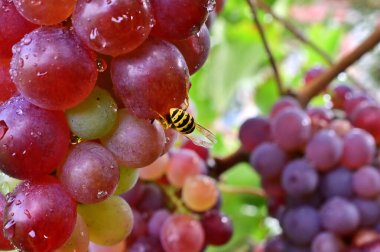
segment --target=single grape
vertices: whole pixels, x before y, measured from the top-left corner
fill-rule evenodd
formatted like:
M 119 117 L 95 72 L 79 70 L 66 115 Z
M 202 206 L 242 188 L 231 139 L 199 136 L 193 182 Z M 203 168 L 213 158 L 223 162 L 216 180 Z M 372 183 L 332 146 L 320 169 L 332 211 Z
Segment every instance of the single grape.
M 342 167 L 338 167 L 338 168 L 325 174 L 322 179 L 321 184 L 321 191 L 324 197 L 329 198 L 331 198 L 335 196 L 341 196 L 339 197 L 349 198 L 353 195 L 352 178 L 352 172 L 347 169 L 348 168 Z
M 164 252 L 164 251 L 161 245 L 159 238 L 148 236 L 142 236 L 136 241 L 128 247 L 128 252 Z
M 162 190 L 161 189 L 157 184 L 151 183 L 152 184 L 148 184 L 144 185 L 143 190 L 140 201 L 139 202 L 137 206 L 137 209 L 142 212 L 147 212 L 149 213 L 165 207 L 166 200 Z
M 368 102 L 372 103 L 373 101 L 373 99 L 366 94 L 361 92 L 350 92 L 352 93 L 348 93 L 345 99 L 344 106 L 344 110 L 349 117 L 351 116 L 351 115 L 354 111 L 360 104 L 364 102 Z
M 278 100 L 273 106 L 270 114 L 270 118 L 271 120 L 281 111 L 287 108 L 301 108 L 301 107 L 298 101 L 294 98 L 289 96 L 285 96 Z
M 343 149 L 343 142 L 337 134 L 332 130 L 321 130 L 314 135 L 308 143 L 306 147 L 305 154 L 306 158 L 320 171 L 326 171 L 332 169 L 340 160 L 342 155 Z
M 0 105 L 16 94 L 17 90 L 15 85 L 12 81 L 9 73 L 10 65 L 10 59 L 6 58 L 2 59 L 0 57 Z
M 76 4 L 76 0 L 49 0 L 39 1 L 13 0 L 14 3 L 17 9 L 22 15 L 24 17 L 31 22 L 40 25 L 52 25 L 57 24 L 63 21 L 69 17 L 72 13 Z
M 173 41 L 173 44 L 177 47 L 184 57 L 188 67 L 190 75 L 194 74 L 196 72 L 203 66 L 207 59 L 209 53 L 210 47 L 210 39 L 208 30 L 205 24 L 203 24 L 199 32 L 183 40 Z
M 64 159 L 67 153 L 69 145 L 70 137 L 69 129 L 63 112 L 57 111 L 51 111 L 39 108 L 29 103 L 23 97 L 19 96 L 11 99 L 0 107 L 0 121 L 4 121 L 7 126 L 8 130 L 0 141 L 0 169 L 5 173 L 15 178 L 23 179 L 39 177 L 51 173 Z
M 286 243 L 283 237 L 279 235 L 271 237 L 265 241 L 264 252 L 285 252 L 286 250 Z
M 352 128 L 352 127 L 351 123 L 347 120 L 341 119 L 336 119 L 332 121 L 328 127 L 329 128 L 335 131 L 337 135 L 341 136 L 339 137 L 344 137 Z
M 97 75 L 97 71 L 95 59 L 95 54 L 83 45 L 75 36 L 72 30 L 61 27 L 42 27 L 28 34 L 18 43 L 13 47 L 14 51 L 13 57 L 11 63 L 11 76 L 19 91 L 27 100 L 36 105 L 43 108 L 53 110 L 64 110 L 75 106 L 85 99 L 91 92 L 96 82 Z
M 360 167 L 371 163 L 374 157 L 375 153 L 375 140 L 370 134 L 365 131 L 360 129 L 354 128 L 346 134 L 343 140 L 343 153 L 341 163 L 345 166 L 351 169 L 357 169 Z
M 77 217 L 75 226 L 73 231 L 70 237 L 65 243 L 63 246 L 56 250 L 54 251 L 57 252 L 86 252 L 88 251 L 89 241 L 88 229 L 86 224 L 82 217 L 78 214 L 77 213 Z
M 116 189 L 120 177 L 117 163 L 112 154 L 100 144 L 92 142 L 83 142 L 74 146 L 68 155 L 66 161 L 58 170 L 58 176 L 60 181 L 65 188 L 72 196 L 76 201 L 87 204 L 94 203 L 102 201 L 112 195 Z
M 160 236 L 161 243 L 163 247 L 166 252 L 201 252 L 205 239 L 205 235 L 202 226 L 199 222 L 188 215 L 179 214 L 175 214 L 168 218 L 163 225 Z
M 301 246 L 310 244 L 314 238 L 319 232 L 321 228 L 320 223 L 320 218 L 318 212 L 313 208 L 307 206 L 287 210 L 283 218 L 282 223 L 285 235 L 290 241 L 297 245 Z
M 354 232 L 358 228 L 360 221 L 360 215 L 358 210 L 354 204 L 343 198 L 339 197 L 333 197 L 326 202 L 320 209 L 320 213 L 322 225 L 326 230 L 331 232 L 339 236 L 343 236 L 348 235 Z
M 231 238 L 233 233 L 233 228 L 231 220 L 227 216 L 216 210 L 212 210 L 207 212 L 202 216 L 201 223 L 205 233 L 205 239 L 206 243 L 213 245 L 217 245 L 218 246 L 226 244 Z
M 119 167 L 120 179 L 118 185 L 114 194 L 117 195 L 121 194 L 130 190 L 134 187 L 138 180 L 139 176 L 139 170 L 135 169 L 128 168 L 121 166 Z
M 133 116 L 125 109 L 118 110 L 118 119 L 116 127 L 112 133 L 101 139 L 101 140 L 105 147 L 109 149 L 115 156 L 119 163 L 128 167 L 134 168 L 138 168 L 146 166 L 154 162 L 161 154 L 164 146 L 165 136 L 162 127 L 156 122 L 152 123 L 148 120 L 140 119 Z
M 271 141 L 271 132 L 269 120 L 265 118 L 261 117 L 256 117 L 246 120 L 241 126 L 239 132 L 239 139 L 242 145 L 243 150 L 248 153 L 254 150 L 262 143 Z
M 71 198 L 69 194 L 65 191 L 56 178 L 48 176 L 43 176 L 32 181 L 24 181 L 16 187 L 14 191 L 7 196 L 7 204 L 4 210 L 4 235 L 19 249 L 23 251 L 53 251 L 63 245 L 68 239 L 73 231 L 76 221 L 76 204 Z
M 111 1 L 107 0 L 94 0 L 90 1 L 84 0 L 78 0 L 75 10 L 72 17 L 73 25 L 76 33 L 82 40 L 88 46 L 99 53 L 114 56 L 125 54 L 134 50 L 144 42 L 148 38 L 153 24 L 153 19 L 149 0 L 130 1 L 116 0 Z
M 349 86 L 345 84 L 340 84 L 333 88 L 331 96 L 331 100 L 333 105 L 333 108 L 338 109 L 342 109 L 344 108 L 344 104 L 347 98 L 350 96 L 353 91 L 353 89 Z
M 371 227 L 375 226 L 380 219 L 380 207 L 377 201 L 368 200 L 360 198 L 357 198 L 353 200 L 354 205 L 356 206 L 359 212 L 360 216 L 360 226 L 363 227 Z
M 22 16 L 20 14 L 15 7 L 13 2 L 8 0 L 0 0 L 0 24 L 7 24 L 0 26 L 0 58 L 7 58 L 12 56 L 12 46 L 16 43 L 27 33 L 38 27 L 38 26 L 28 21 Z
M 108 134 L 112 130 L 115 125 L 117 118 L 117 107 L 116 103 L 110 94 L 105 90 L 98 87 L 95 87 L 90 95 L 82 102 L 78 105 L 73 108 L 66 111 L 66 115 L 69 126 L 72 132 L 77 136 L 84 139 L 95 139 L 103 137 Z
M 214 9 L 215 2 L 207 0 L 181 0 L 180 5 L 178 1 L 165 0 L 156 0 L 152 1 L 151 0 L 154 19 L 156 21 L 152 30 L 152 35 L 157 36 L 166 40 L 178 40 L 185 39 L 199 32 L 200 28 L 205 22 L 209 13 Z
M 311 123 L 310 119 L 305 112 L 300 109 L 296 108 L 290 108 L 280 111 L 273 119 L 271 125 L 271 130 L 274 141 L 282 148 L 287 151 L 295 151 L 302 150 L 309 139 L 311 135 Z
M 10 250 L 14 249 L 13 245 L 11 244 L 9 240 L 5 237 L 3 232 L 0 232 L 0 250 Z M 3 220 L 4 209 L 7 203 L 5 198 L 3 194 L 0 194 L 0 219 Z
M 351 121 L 354 126 L 365 130 L 371 134 L 375 139 L 376 143 L 379 144 L 380 142 L 380 108 L 378 105 L 369 103 L 361 103 L 353 112 L 351 117 Z
M 263 178 L 270 179 L 279 178 L 288 160 L 286 153 L 277 145 L 273 143 L 263 143 L 256 148 L 251 154 L 249 159 L 252 166 Z
M 315 169 L 311 164 L 306 161 L 301 159 L 297 159 L 287 164 L 284 170 L 282 177 L 282 185 L 287 193 L 291 196 L 296 197 L 300 197 L 308 195 L 315 191 L 317 187 L 319 178 L 317 173 Z
M 78 211 L 85 221 L 88 226 L 90 241 L 100 245 L 114 245 L 124 240 L 132 230 L 133 220 L 132 210 L 126 201 L 117 196 L 112 196 L 101 202 L 88 205 L 78 205 Z
M 165 209 L 161 209 L 153 213 L 148 223 L 148 232 L 150 236 L 158 238 L 160 237 L 161 230 L 164 223 L 171 215 L 169 211 Z
M 380 172 L 375 167 L 369 166 L 364 166 L 366 167 L 362 167 L 353 174 L 353 189 L 356 194 L 361 197 L 366 198 L 374 198 L 380 195 Z
M 117 57 L 112 60 L 111 69 L 112 80 L 114 85 L 115 93 L 123 102 L 126 107 L 132 113 L 138 117 L 146 119 L 160 118 L 159 114 L 165 117 L 169 112 L 171 108 L 176 108 L 180 106 L 186 98 L 189 87 L 189 75 L 185 60 L 177 48 L 173 45 L 157 39 L 148 39 L 142 46 L 128 54 Z
M 327 232 L 323 232 L 319 234 L 314 238 L 314 239 L 311 246 L 311 252 L 344 252 L 345 250 L 345 245 L 343 241 L 338 237 L 332 233 Z
M 313 132 L 316 132 L 326 127 L 332 120 L 334 116 L 334 115 L 333 111 L 327 108 L 321 107 L 309 107 L 306 111 L 311 120 L 311 123 Z
M 134 187 L 130 190 L 120 195 L 123 199 L 127 201 L 129 205 L 133 208 L 136 208 L 139 203 L 142 199 L 143 194 L 145 185 L 142 182 L 138 181 L 137 182 Z
M 304 82 L 307 86 L 309 84 L 323 74 L 326 70 L 324 67 L 320 66 L 314 66 L 305 73 L 304 78 Z
M 194 151 L 189 150 L 185 149 L 180 149 L 170 153 L 169 157 L 170 157 L 168 168 L 166 172 L 167 177 L 170 183 L 174 186 L 181 189 L 185 181 L 188 177 L 200 174 L 206 169 L 205 164 Z
M 145 167 L 139 169 L 139 173 L 140 179 L 144 180 L 153 181 L 160 179 L 165 173 L 168 168 L 169 162 L 169 156 L 166 154 L 160 157 L 155 161 L 151 164 Z
M 208 210 L 215 205 L 219 193 L 216 182 L 214 179 L 205 175 L 196 175 L 187 178 L 183 186 L 182 191 L 182 199 L 186 206 L 192 210 L 200 212 Z

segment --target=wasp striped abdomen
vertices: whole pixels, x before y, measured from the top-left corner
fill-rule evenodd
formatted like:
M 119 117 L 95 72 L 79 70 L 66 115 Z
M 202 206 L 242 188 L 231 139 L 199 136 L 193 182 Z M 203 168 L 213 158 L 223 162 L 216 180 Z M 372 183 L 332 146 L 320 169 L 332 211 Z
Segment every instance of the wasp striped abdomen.
M 195 129 L 196 125 L 194 118 L 188 113 L 185 111 L 181 109 L 176 108 L 172 108 L 171 110 L 170 108 L 170 121 L 175 129 L 181 133 L 184 134 L 188 134 L 192 133 Z

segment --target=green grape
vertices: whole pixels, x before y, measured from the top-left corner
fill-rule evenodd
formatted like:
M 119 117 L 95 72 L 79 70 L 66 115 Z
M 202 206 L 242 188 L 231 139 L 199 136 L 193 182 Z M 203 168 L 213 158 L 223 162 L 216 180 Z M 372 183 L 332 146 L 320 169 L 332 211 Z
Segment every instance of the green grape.
M 120 178 L 118 186 L 114 194 L 117 195 L 121 194 L 128 191 L 133 188 L 137 181 L 139 177 L 139 172 L 137 169 L 127 168 L 124 166 L 120 166 Z
M 133 216 L 131 208 L 125 200 L 117 196 L 112 196 L 99 203 L 78 206 L 78 211 L 85 221 L 88 226 L 90 241 L 100 245 L 113 245 L 125 239 L 131 232 L 133 225 Z
M 91 94 L 81 103 L 77 106 L 73 108 L 66 111 L 66 115 L 69 126 L 72 132 L 79 137 L 85 139 L 96 139 L 102 137 L 106 135 L 110 132 L 115 124 L 117 117 L 117 106 L 114 100 L 110 94 L 105 90 L 98 87 L 95 87 Z
M 8 194 L 9 192 L 13 191 L 13 189 L 22 181 L 17 179 L 16 179 L 5 174 L 1 172 L 0 173 L 0 192 L 4 195 Z

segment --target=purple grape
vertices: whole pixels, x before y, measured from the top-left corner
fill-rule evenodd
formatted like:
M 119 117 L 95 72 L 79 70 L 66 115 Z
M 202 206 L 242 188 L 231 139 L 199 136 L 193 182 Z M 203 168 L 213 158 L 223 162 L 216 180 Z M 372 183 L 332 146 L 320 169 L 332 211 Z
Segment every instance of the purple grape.
M 367 198 L 372 198 L 377 197 L 380 193 L 380 175 L 379 171 L 375 168 L 371 166 L 365 166 L 356 171 L 353 176 L 353 188 L 356 194 L 362 197 Z
M 360 216 L 360 226 L 365 227 L 371 227 L 375 225 L 380 219 L 380 206 L 378 202 L 370 200 L 358 198 L 357 198 L 353 200 L 353 203 L 357 208 L 359 212 Z
M 347 169 L 348 168 L 342 167 L 340 167 L 328 173 L 322 178 L 321 187 L 322 193 L 326 198 L 330 198 L 335 196 L 339 196 L 347 198 L 351 197 L 353 193 L 352 184 L 352 172 Z
M 265 242 L 264 251 L 265 252 L 285 252 L 286 250 L 286 244 L 282 236 L 278 235 L 278 236 L 271 237 Z
M 169 211 L 165 209 L 161 209 L 155 212 L 154 212 L 150 219 L 148 223 L 148 232 L 150 236 L 155 237 L 159 239 L 162 226 L 166 219 L 171 215 Z
M 295 208 L 296 209 L 291 209 L 285 212 L 282 223 L 283 229 L 284 229 L 284 233 L 289 240 L 293 243 L 297 245 L 302 246 L 310 244 L 313 239 L 318 233 L 320 230 L 320 220 L 318 212 L 313 208 L 306 206 Z
M 287 108 L 300 108 L 300 105 L 296 99 L 292 97 L 288 96 L 284 97 L 283 97 L 280 99 L 273 105 L 270 115 L 271 120 L 273 118 L 281 111 Z
M 146 184 L 144 187 L 140 202 L 137 206 L 137 210 L 144 212 L 151 212 L 165 207 L 165 198 L 163 193 L 161 189 L 155 184 Z
M 334 167 L 335 164 L 337 164 L 341 157 L 343 149 L 343 143 L 342 141 L 333 130 L 322 130 L 317 133 L 312 138 L 307 145 L 306 150 L 306 158 L 309 159 L 312 164 L 319 170 L 324 171 L 329 170 Z
M 164 252 L 159 239 L 155 237 L 147 236 L 142 236 L 132 244 L 130 245 L 132 246 L 128 247 L 128 252 Z
M 367 164 L 371 163 L 374 157 L 375 153 L 375 140 L 370 134 L 365 131 L 360 129 L 354 128 L 346 134 L 344 138 L 343 149 L 343 153 L 341 163 L 345 166 L 352 169 L 356 169 Z
M 136 208 L 140 201 L 141 201 L 144 190 L 144 184 L 140 182 L 137 182 L 135 186 L 130 190 L 120 195 L 123 199 L 127 201 L 129 205 L 133 208 Z
M 265 142 L 269 142 L 271 139 L 271 132 L 270 125 L 268 119 L 261 117 L 256 117 L 246 120 L 241 126 L 239 132 L 239 138 L 243 147 L 244 151 L 248 152 L 252 151 L 261 144 Z
M 320 212 L 321 219 L 322 225 L 325 229 L 337 235 L 342 236 L 350 234 L 356 230 L 359 225 L 360 221 L 360 215 L 358 210 L 354 204 L 341 197 L 335 197 L 330 199 L 321 207 Z
M 271 128 L 272 136 L 275 142 L 282 148 L 287 151 L 298 151 L 303 149 L 309 139 L 311 135 L 311 121 L 307 114 L 303 110 L 296 108 L 289 108 L 281 111 L 274 117 L 272 121 Z
M 134 209 L 132 209 L 133 217 L 133 225 L 132 230 L 128 237 L 128 243 L 132 243 L 138 239 L 138 238 L 147 234 L 147 224 L 142 214 L 138 211 Z
M 323 232 L 319 234 L 318 234 L 314 239 L 311 246 L 311 252 L 343 252 L 345 248 L 343 241 L 333 234 L 328 232 Z
M 285 152 L 274 143 L 263 143 L 256 148 L 250 155 L 250 162 L 253 168 L 263 177 L 269 179 L 276 178 L 280 176 L 286 164 L 288 158 Z
M 233 229 L 231 221 L 228 217 L 216 210 L 212 210 L 205 213 L 201 220 L 202 225 L 205 233 L 205 237 L 206 243 L 213 245 L 223 245 L 227 243 L 232 237 Z
M 306 161 L 302 159 L 298 159 L 291 162 L 285 167 L 282 178 L 282 185 L 289 196 L 300 197 L 310 194 L 317 188 L 318 182 L 318 175 L 315 169 L 311 165 L 311 164 Z

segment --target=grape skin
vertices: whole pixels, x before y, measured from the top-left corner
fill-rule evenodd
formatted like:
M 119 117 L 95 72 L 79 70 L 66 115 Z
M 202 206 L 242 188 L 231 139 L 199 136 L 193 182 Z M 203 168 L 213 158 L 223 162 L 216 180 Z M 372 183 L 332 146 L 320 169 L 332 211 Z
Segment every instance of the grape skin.
M 56 250 L 54 251 L 57 252 L 87 252 L 89 244 L 89 239 L 87 226 L 82 217 L 78 214 L 77 213 L 76 223 L 73 231 L 70 237 L 65 243 L 63 246 Z
M 322 193 L 326 198 L 330 198 L 336 196 L 338 196 L 348 198 L 352 196 L 353 195 L 352 178 L 352 172 L 347 169 L 348 168 L 342 167 L 338 167 L 338 168 L 325 174 L 323 178 L 322 177 L 321 187 Z
M 362 167 L 354 173 L 353 178 L 353 188 L 356 194 L 359 196 L 366 198 L 373 198 L 377 197 L 380 193 L 380 175 L 379 171 L 375 168 L 370 166 L 364 166 L 366 167 Z
M 261 117 L 255 117 L 247 120 L 242 124 L 239 130 L 239 139 L 242 145 L 242 147 L 247 153 L 254 150 L 263 143 L 271 141 L 271 134 L 270 123 L 268 119 Z
M 16 94 L 17 90 L 15 84 L 12 82 L 11 77 L 9 73 L 10 65 L 10 59 L 6 58 L 2 59 L 0 57 L 0 105 Z

